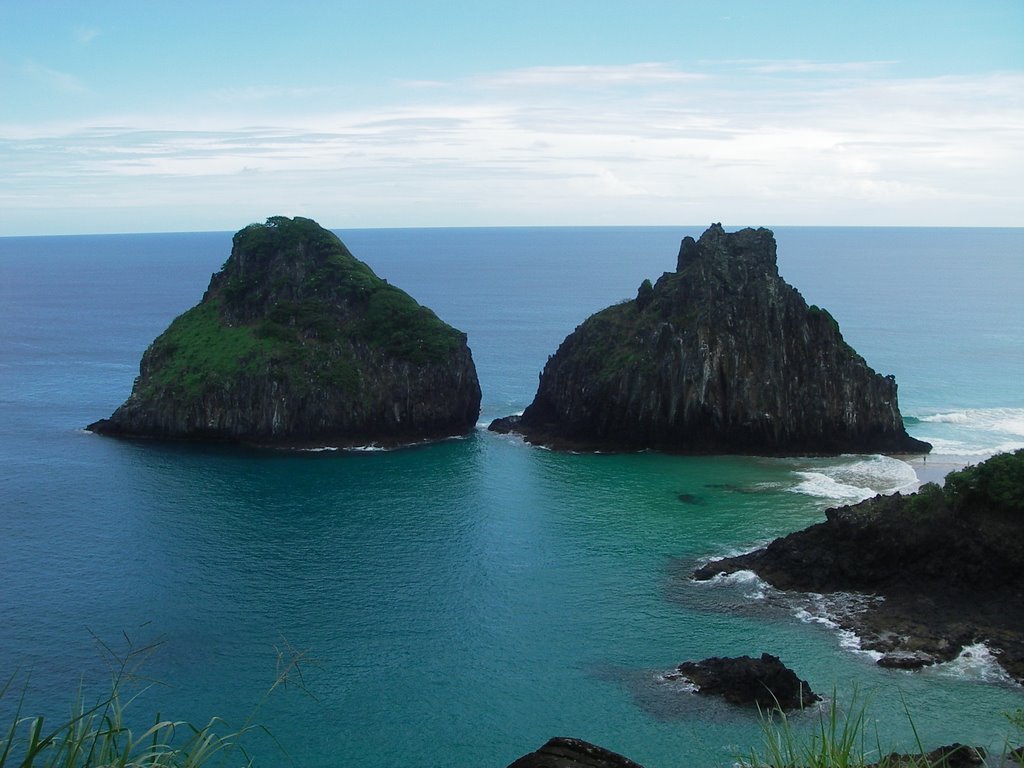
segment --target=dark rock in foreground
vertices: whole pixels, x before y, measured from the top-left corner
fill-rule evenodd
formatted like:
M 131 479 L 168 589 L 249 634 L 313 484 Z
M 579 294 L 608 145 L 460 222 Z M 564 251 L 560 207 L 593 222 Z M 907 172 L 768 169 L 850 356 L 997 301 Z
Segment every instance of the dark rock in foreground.
M 775 656 L 765 653 L 758 659 L 746 656 L 732 658 L 714 657 L 697 662 L 685 662 L 678 667 L 678 673 L 698 686 L 698 693 L 705 695 L 719 695 L 732 704 L 756 706 L 766 711 L 778 708 L 784 710 L 801 709 L 822 699 L 811 690 L 807 682 L 800 679 Z
M 578 739 L 558 737 L 552 739 L 539 749 L 516 760 L 507 768 L 643 768 L 640 765 L 618 754 Z
M 716 223 L 697 240 L 684 238 L 675 272 L 662 275 L 654 285 L 645 280 L 634 300 L 612 306 L 590 317 L 567 337 L 545 366 L 535 398 L 522 416 L 496 420 L 491 429 L 521 433 L 530 441 L 560 448 L 632 450 L 650 448 L 675 452 L 785 455 L 854 452 L 925 452 L 932 446 L 907 436 L 898 407 L 895 379 L 876 374 L 843 339 L 836 322 L 824 309 L 807 305 L 801 295 L 778 276 L 775 238 L 769 229 L 746 229 L 729 235 Z
M 922 755 L 918 754 L 891 753 L 877 763 L 872 765 L 877 767 L 894 768 L 922 768 L 922 766 L 932 766 L 944 768 L 979 768 L 986 765 L 986 750 L 980 747 L 974 747 L 956 743 L 939 747 Z
M 555 737 L 535 752 L 525 755 L 511 764 L 506 768 L 643 768 L 638 764 L 615 753 L 581 740 Z M 932 749 L 928 753 L 909 754 L 892 752 L 876 763 L 869 764 L 866 768 L 919 768 L 923 766 L 941 766 L 945 768 L 979 768 L 986 765 L 986 749 L 955 743 Z M 1024 748 L 1008 751 L 1005 757 L 1019 764 L 1024 758 Z
M 338 237 L 308 219 L 275 217 L 245 228 L 235 234 L 231 253 L 220 272 L 214 274 L 200 304 L 176 318 L 145 352 L 130 398 L 110 416 L 87 427 L 94 432 L 131 437 L 240 441 L 271 445 L 353 445 L 371 442 L 395 444 L 464 434 L 474 429 L 482 396 L 466 337 L 352 256 Z
M 762 550 L 709 563 L 695 572 L 696 579 L 709 579 L 719 574 L 751 569 L 778 589 L 817 593 L 850 592 L 871 593 L 885 598 L 864 608 L 835 616 L 842 625 L 860 635 L 862 648 L 883 652 L 880 665 L 909 669 L 953 659 L 966 648 L 983 641 L 992 649 L 997 661 L 1018 681 L 1024 682 L 1024 448 L 948 475 L 944 489 L 929 483 L 916 494 L 879 497 L 855 505 L 826 511 L 826 521 L 774 541 Z

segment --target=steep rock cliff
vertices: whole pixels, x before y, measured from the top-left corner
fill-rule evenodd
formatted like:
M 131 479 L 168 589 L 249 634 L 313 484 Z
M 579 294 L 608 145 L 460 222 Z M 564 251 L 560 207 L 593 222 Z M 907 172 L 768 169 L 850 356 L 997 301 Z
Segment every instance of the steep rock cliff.
M 479 413 L 480 389 L 466 335 L 442 322 L 433 312 L 373 273 L 333 234 L 309 219 L 273 217 L 264 224 L 252 224 L 235 234 L 230 258 L 212 278 L 201 303 L 176 318 L 145 352 L 130 398 L 109 417 L 87 427 L 94 432 L 127 436 L 243 441 L 264 444 L 359 444 L 373 441 L 395 443 L 448 436 L 472 431 Z
M 653 285 L 645 279 L 634 300 L 612 306 L 590 317 L 568 336 L 543 369 L 536 397 L 520 418 L 497 420 L 492 429 L 521 432 L 532 441 L 555 445 L 626 449 L 650 448 L 691 453 L 828 454 L 847 452 L 921 452 L 931 446 L 907 436 L 898 407 L 895 379 L 876 374 L 843 339 L 836 322 L 825 310 L 807 304 L 798 292 L 778 276 L 774 235 L 768 229 L 746 229 L 729 235 L 716 223 L 697 240 L 684 238 L 674 273 L 666 273 Z

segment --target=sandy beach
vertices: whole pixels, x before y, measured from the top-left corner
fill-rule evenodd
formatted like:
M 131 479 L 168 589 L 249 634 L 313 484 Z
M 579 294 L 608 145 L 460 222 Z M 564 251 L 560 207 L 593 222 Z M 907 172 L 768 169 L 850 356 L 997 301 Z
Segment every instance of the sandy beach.
M 921 485 L 930 482 L 942 485 L 947 474 L 954 471 L 961 469 L 970 464 L 977 463 L 978 459 L 974 457 L 951 455 L 903 455 L 895 457 L 911 465 L 915 472 Z

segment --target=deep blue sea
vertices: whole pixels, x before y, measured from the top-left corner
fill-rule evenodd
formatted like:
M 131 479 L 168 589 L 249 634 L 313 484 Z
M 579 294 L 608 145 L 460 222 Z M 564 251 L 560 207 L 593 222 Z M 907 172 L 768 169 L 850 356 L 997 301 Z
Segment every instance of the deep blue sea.
M 1024 706 L 1024 690 L 1002 678 L 982 645 L 955 662 L 915 673 L 882 670 L 832 627 L 816 601 L 789 604 L 751 578 L 695 585 L 687 574 L 706 558 L 741 551 L 822 519 L 825 507 L 914 486 L 919 479 L 1024 443 L 1024 229 L 902 229 L 777 227 L 780 273 L 806 297 L 835 315 L 847 340 L 880 373 L 895 374 L 908 430 L 937 446 L 927 463 L 877 456 L 801 459 L 557 454 L 481 430 L 465 439 L 392 451 L 292 452 L 123 441 L 91 435 L 82 426 L 111 413 L 129 394 L 142 352 L 175 316 L 196 303 L 230 251 L 231 233 L 0 238 L 0 681 L 16 676 L 0 712 L 8 715 L 24 691 L 26 712 L 65 716 L 78 696 L 97 698 L 109 678 L 107 654 L 156 645 L 140 672 L 154 684 L 129 706 L 130 715 L 147 725 L 154 713 L 201 724 L 218 715 L 237 728 L 253 716 L 277 741 L 253 732 L 250 747 L 261 766 L 503 766 L 557 734 L 590 739 L 652 768 L 724 766 L 761 742 L 757 715 L 705 699 L 660 676 L 685 659 L 772 652 L 844 709 L 854 697 L 868 701 L 870 737 L 886 748 L 916 745 L 905 708 L 926 747 L 957 740 L 1000 747 L 1009 730 L 1001 713 Z M 415 229 L 338 231 L 354 254 L 468 335 L 483 389 L 482 424 L 528 405 L 547 356 L 590 312 L 634 295 L 640 282 L 674 268 L 680 239 L 704 227 L 622 228 Z M 291 653 L 302 654 L 286 683 L 265 696 Z M 813 726 L 817 715 L 794 717 L 800 730 Z

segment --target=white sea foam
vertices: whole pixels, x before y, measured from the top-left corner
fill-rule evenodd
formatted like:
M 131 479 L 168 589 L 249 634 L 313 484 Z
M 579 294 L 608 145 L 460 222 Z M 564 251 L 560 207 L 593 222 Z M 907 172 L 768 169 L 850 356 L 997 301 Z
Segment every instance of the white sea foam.
M 521 434 L 513 432 L 504 433 L 494 432 L 489 432 L 488 436 L 492 439 L 504 440 L 508 442 L 512 442 L 527 445 L 525 438 Z M 545 446 L 533 445 L 531 447 L 542 448 Z
M 677 671 L 674 670 L 669 672 L 655 673 L 654 680 L 658 685 L 667 685 L 679 692 L 684 693 L 696 693 L 700 687 Z
M 918 420 L 923 423 L 931 423 L 950 424 L 997 431 L 1024 437 L 1024 409 L 1016 408 L 992 408 L 990 409 L 970 409 L 919 416 Z
M 980 642 L 963 648 L 958 656 L 954 660 L 934 666 L 935 674 L 971 680 L 994 683 L 1016 684 L 1013 678 L 998 664 L 993 653 L 985 643 Z
M 849 652 L 863 655 L 876 662 L 884 656 L 882 652 L 875 650 L 863 648 L 861 638 L 856 633 L 849 629 L 840 628 L 836 630 L 840 647 Z
M 864 656 L 876 662 L 883 656 L 882 652 L 863 648 L 861 638 L 853 630 L 843 627 L 840 617 L 854 615 L 866 610 L 873 604 L 884 601 L 883 597 L 854 593 L 837 592 L 826 595 L 815 593 L 794 593 L 777 591 L 752 571 L 744 570 L 728 574 L 719 574 L 701 583 L 712 585 L 730 585 L 743 591 L 745 598 L 755 600 L 767 600 L 789 609 L 797 620 L 809 624 L 817 624 L 835 633 L 839 645 L 843 650 Z
M 838 592 L 827 595 L 812 593 L 805 595 L 801 603 L 798 599 L 794 604 L 794 615 L 803 622 L 819 624 L 835 632 L 840 646 L 844 650 L 866 656 L 875 662 L 884 655 L 877 651 L 863 648 L 860 636 L 850 629 L 841 626 L 839 616 L 859 613 L 864 610 L 872 603 L 882 601 L 881 597 Z
M 497 419 L 502 417 L 493 417 L 488 420 L 481 420 L 476 425 L 478 429 L 487 429 L 492 422 Z M 523 408 L 510 414 L 506 413 L 506 417 L 521 417 L 524 412 Z
M 825 473 L 817 472 L 796 472 L 797 476 L 803 479 L 791 490 L 795 492 L 817 497 L 841 500 L 860 501 L 875 495 L 870 488 L 850 485 L 839 481 Z
M 321 447 L 301 448 L 297 449 L 302 452 L 333 452 L 339 449 L 335 446 L 323 446 Z
M 762 600 L 766 598 L 770 586 L 753 571 L 749 570 L 742 570 L 727 574 L 718 574 L 705 582 L 711 585 L 721 585 L 728 584 L 740 588 L 747 599 L 756 600 Z
M 932 443 L 934 454 L 987 457 L 1000 452 L 1012 451 L 1024 447 L 1024 408 L 1004 408 L 968 409 L 927 414 L 916 416 L 919 427 L 916 431 L 920 437 Z
M 982 444 L 976 443 L 972 444 L 963 440 L 941 438 L 929 436 L 928 440 L 933 446 L 932 456 L 941 456 L 970 457 L 973 462 L 975 458 L 979 461 L 999 453 L 1012 452 L 1024 447 L 1024 442 L 1009 441 L 1000 443 L 989 442 Z
M 817 623 L 832 629 L 838 629 L 838 625 L 827 616 L 816 614 L 804 607 L 799 607 L 794 612 L 794 616 L 803 623 Z
M 815 460 L 794 472 L 800 480 L 790 491 L 816 497 L 846 502 L 858 502 L 879 494 L 888 494 L 917 487 L 917 476 L 912 466 L 905 462 L 888 456 L 874 455 L 870 456 L 845 456 L 834 459 Z

